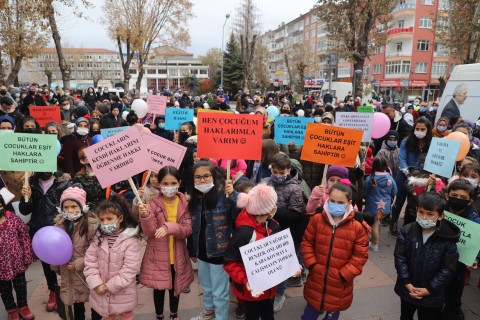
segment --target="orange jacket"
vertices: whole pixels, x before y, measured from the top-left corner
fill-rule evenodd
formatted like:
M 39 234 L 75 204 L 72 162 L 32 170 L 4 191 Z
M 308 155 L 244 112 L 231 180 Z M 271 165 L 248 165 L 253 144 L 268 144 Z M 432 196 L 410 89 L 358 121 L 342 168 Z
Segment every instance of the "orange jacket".
M 328 213 L 324 211 L 320 214 L 314 215 L 310 220 L 301 244 L 301 253 L 305 266 L 311 270 L 304 288 L 304 297 L 310 306 L 318 311 L 322 310 L 330 312 L 342 311 L 349 308 L 353 299 L 353 279 L 360 274 L 368 258 L 368 247 L 369 241 L 366 224 L 353 219 L 355 215 L 352 210 L 347 216 L 334 227 L 330 221 Z

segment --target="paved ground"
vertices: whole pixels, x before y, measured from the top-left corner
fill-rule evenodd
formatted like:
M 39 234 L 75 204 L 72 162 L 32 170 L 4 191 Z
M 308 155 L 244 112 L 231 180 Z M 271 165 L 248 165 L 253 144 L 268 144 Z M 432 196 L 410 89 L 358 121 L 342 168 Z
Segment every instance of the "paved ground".
M 363 274 L 355 280 L 355 288 L 353 306 L 341 315 L 341 320 L 388 320 L 399 319 L 400 306 L 399 299 L 393 291 L 396 276 L 396 272 L 394 268 L 392 255 L 395 242 L 387 233 L 387 227 L 382 227 L 380 251 L 376 253 L 370 252 L 369 260 L 365 266 Z M 48 292 L 40 264 L 36 263 L 27 272 L 29 299 L 29 304 L 37 320 L 47 320 L 60 319 L 55 313 L 46 313 L 45 308 Z M 476 287 L 479 280 L 479 274 L 477 270 L 472 276 L 463 296 L 464 310 L 467 320 L 480 320 L 480 289 Z M 289 288 L 286 293 L 288 298 L 282 310 L 274 316 L 278 320 L 290 320 L 299 319 L 305 305 L 302 293 L 302 288 Z M 183 319 L 189 319 L 200 311 L 201 305 L 201 288 L 197 281 L 192 284 L 192 292 L 181 295 L 179 316 Z M 139 286 L 139 301 L 136 311 L 136 320 L 155 320 L 152 293 L 150 289 Z M 6 319 L 6 314 L 4 308 L 0 308 L 0 320 Z M 231 319 L 233 319 L 234 304 L 232 303 L 230 310 Z

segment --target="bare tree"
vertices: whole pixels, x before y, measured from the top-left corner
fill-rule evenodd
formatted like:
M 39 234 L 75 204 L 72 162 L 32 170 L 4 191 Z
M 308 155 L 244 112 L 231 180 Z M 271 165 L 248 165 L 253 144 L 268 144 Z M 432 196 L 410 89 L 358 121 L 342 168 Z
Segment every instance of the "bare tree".
M 209 67 L 209 78 L 215 80 L 213 81 L 220 83 L 219 79 L 218 74 L 220 70 L 221 66 L 222 57 L 222 53 L 220 48 L 212 48 L 207 51 L 205 55 L 199 55 L 198 58 L 201 61 L 202 65 L 208 65 Z
M 254 57 L 252 62 L 252 66 L 253 70 L 252 72 L 253 82 L 257 88 L 265 88 L 269 86 L 270 80 L 268 76 L 268 51 L 267 47 L 259 43 L 255 47 L 254 53 Z
M 308 56 L 307 47 L 299 44 L 296 44 L 289 47 L 284 50 L 284 59 L 286 68 L 288 72 L 289 78 L 291 82 L 292 91 L 296 91 L 298 93 L 302 93 L 304 88 L 305 71 L 308 66 Z M 298 87 L 294 86 L 294 82 L 298 82 Z
M 103 77 L 103 72 L 100 70 L 92 72 L 92 78 L 94 87 L 96 88 L 98 87 L 98 83 L 102 80 L 104 76 Z

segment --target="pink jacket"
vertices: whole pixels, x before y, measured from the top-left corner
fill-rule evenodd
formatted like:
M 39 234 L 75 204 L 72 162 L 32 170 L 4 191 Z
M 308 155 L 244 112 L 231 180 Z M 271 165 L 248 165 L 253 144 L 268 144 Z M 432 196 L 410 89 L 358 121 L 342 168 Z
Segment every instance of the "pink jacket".
M 136 275 L 139 269 L 141 261 L 141 255 L 140 242 L 138 237 L 139 228 L 128 228 L 123 231 L 110 249 L 106 237 L 102 239 L 100 245 L 98 238 L 94 238 L 84 257 L 85 268 L 84 273 L 90 292 L 89 302 L 92 308 L 97 311 L 100 315 L 105 316 L 127 312 L 134 310 L 137 303 L 137 296 Z M 106 284 L 108 291 L 106 294 L 102 295 L 97 294 L 94 289 L 101 284 Z
M 166 209 L 159 193 L 147 203 L 148 215 L 146 218 L 140 218 L 140 221 L 144 235 L 148 237 L 146 249 L 142 263 L 140 277 L 140 282 L 147 287 L 161 290 L 172 289 L 172 283 L 169 246 L 169 235 L 173 235 L 175 240 L 174 245 L 175 250 L 174 257 L 175 278 L 174 289 L 176 297 L 190 285 L 194 279 L 193 271 L 186 245 L 186 240 L 192 233 L 191 217 L 188 208 L 188 203 L 185 197 L 182 193 L 177 193 L 179 200 L 176 223 L 167 222 L 167 218 Z M 160 238 L 154 238 L 155 231 L 162 226 L 167 227 L 167 236 Z
M 244 177 L 247 169 L 247 165 L 245 161 L 246 160 L 237 160 L 237 164 L 235 167 L 231 167 L 230 174 L 232 179 L 235 179 L 236 176 L 239 171 L 243 171 L 243 175 Z M 217 166 L 220 162 L 220 167 L 221 167 L 226 170 L 227 168 L 227 160 L 223 159 L 210 159 L 211 162 L 213 166 Z
M 319 191 L 317 186 L 312 191 L 311 195 L 308 201 L 306 208 L 306 212 L 309 213 L 314 213 L 316 209 L 323 206 L 328 198 L 329 198 L 329 192 L 328 187 L 324 187 L 324 191 L 322 195 Z

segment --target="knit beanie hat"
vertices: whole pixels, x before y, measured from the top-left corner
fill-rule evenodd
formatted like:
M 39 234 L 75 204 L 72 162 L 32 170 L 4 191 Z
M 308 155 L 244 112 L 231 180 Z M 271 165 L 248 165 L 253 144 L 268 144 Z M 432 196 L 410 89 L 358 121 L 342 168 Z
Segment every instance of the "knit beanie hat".
M 86 192 L 82 189 L 78 187 L 70 187 L 66 189 L 65 189 L 62 194 L 60 200 L 60 207 L 62 210 L 63 206 L 63 202 L 67 200 L 71 200 L 77 202 L 82 209 L 83 212 L 88 212 L 89 208 L 86 204 Z
M 11 123 L 13 129 L 15 129 L 15 120 L 11 117 L 7 115 L 2 115 L 4 116 L 0 116 L 0 123 L 5 122 L 7 122 Z
M 87 107 L 82 105 L 83 106 L 77 106 L 73 111 L 77 118 L 84 117 L 87 115 L 89 115 L 89 111 Z
M 245 208 L 249 214 L 254 215 L 265 215 L 270 213 L 277 205 L 277 195 L 274 188 L 265 184 L 266 183 L 261 183 L 250 190 L 249 194 L 241 193 L 239 194 L 237 202 L 237 206 L 240 208 Z
M 333 176 L 336 176 L 341 178 L 342 179 L 348 179 L 348 169 L 344 167 L 340 166 L 330 166 L 328 169 L 326 177 L 328 179 Z
M 397 131 L 395 130 L 389 130 L 387 134 L 387 139 L 391 138 L 395 138 L 398 142 L 399 138 L 399 135 Z

